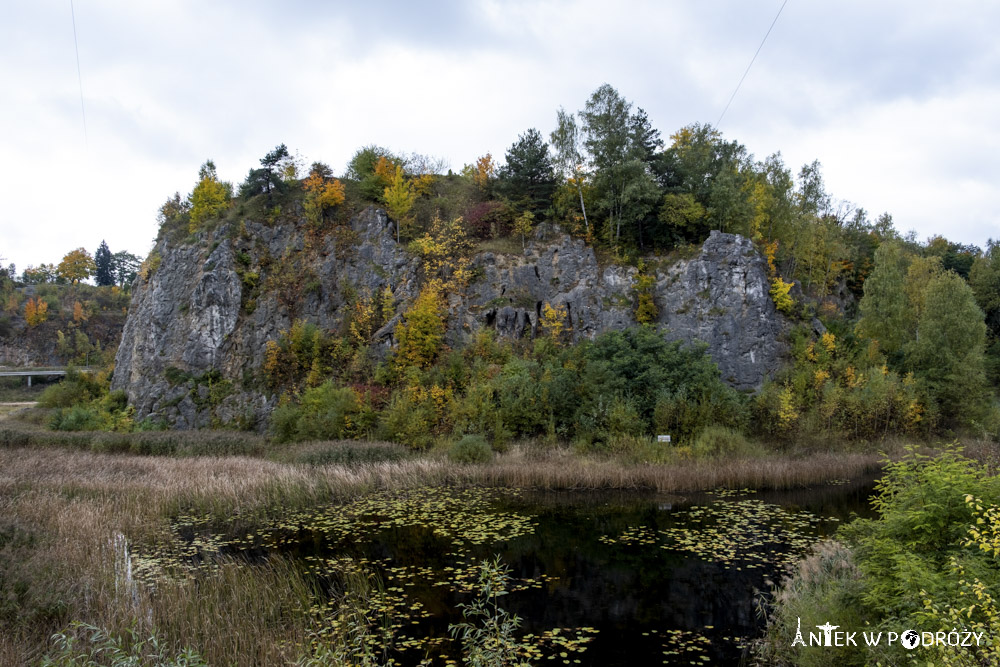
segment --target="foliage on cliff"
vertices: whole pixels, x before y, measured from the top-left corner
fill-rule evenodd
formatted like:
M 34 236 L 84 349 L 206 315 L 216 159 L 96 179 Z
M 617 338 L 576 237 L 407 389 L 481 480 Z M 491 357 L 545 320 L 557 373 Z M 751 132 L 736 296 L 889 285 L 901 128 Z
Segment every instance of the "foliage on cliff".
M 895 432 L 930 433 L 943 428 L 972 428 L 993 434 L 1000 426 L 988 381 L 997 332 L 991 294 L 996 255 L 935 238 L 923 245 L 897 235 L 887 214 L 872 221 L 864 210 L 834 200 L 825 190 L 818 162 L 803 166 L 795 179 L 777 154 L 760 161 L 709 125 L 690 125 L 664 139 L 643 110 L 605 84 L 574 114 L 559 110 L 550 146 L 535 127 L 519 135 L 499 162 L 487 153 L 455 173 L 433 158 L 370 145 L 357 150 L 340 180 L 323 162 L 314 162 L 306 175 L 303 160 L 282 144 L 267 153 L 237 188 L 219 182 L 212 161 L 205 163 L 189 196 L 173 195 L 160 209 L 160 242 L 140 273 L 148 284 L 167 248 L 231 249 L 240 285 L 240 311 L 231 317 L 245 320 L 270 296 L 272 317 L 284 322 L 257 344 L 265 351 L 262 366 L 226 378 L 238 390 L 261 392 L 288 413 L 308 403 L 305 394 L 326 384 L 355 391 L 358 409 L 379 415 L 351 432 L 386 435 L 420 445 L 435 436 L 479 432 L 498 445 L 511 437 L 545 434 L 602 443 L 620 424 L 635 423 L 637 436 L 668 428 L 688 439 L 710 424 L 787 441 L 814 434 L 875 441 Z M 574 394 L 590 413 L 546 402 L 563 390 L 548 385 L 570 365 L 578 375 L 597 342 L 566 346 L 580 338 L 566 304 L 517 292 L 503 301 L 517 307 L 517 337 L 527 331 L 534 341 L 493 341 L 503 360 L 488 372 L 470 375 L 472 360 L 447 337 L 460 315 L 456 310 L 483 269 L 472 261 L 478 251 L 530 254 L 529 242 L 552 232 L 553 224 L 586 240 L 604 261 L 638 265 L 611 304 L 629 308 L 630 322 L 664 324 L 663 304 L 656 302 L 665 254 L 684 258 L 716 228 L 752 239 L 768 260 L 765 287 L 777 309 L 802 326 L 792 339 L 794 362 L 751 399 L 699 383 L 696 391 L 677 379 L 664 380 L 646 400 L 613 385 L 593 389 L 602 398 L 593 404 Z M 350 222 L 371 205 L 385 209 L 397 246 L 365 246 L 365 253 L 383 253 L 371 284 L 328 284 L 327 273 L 356 259 L 361 231 Z M 550 392 L 527 401 L 542 417 L 531 420 L 495 383 L 528 377 L 533 388 Z M 316 313 L 316 302 L 337 310 L 335 319 Z M 416 273 L 387 275 L 413 259 Z M 276 232 L 290 227 L 304 230 L 300 237 Z M 687 311 L 687 303 L 670 306 L 672 315 Z M 210 276 L 215 259 L 205 262 L 201 275 Z

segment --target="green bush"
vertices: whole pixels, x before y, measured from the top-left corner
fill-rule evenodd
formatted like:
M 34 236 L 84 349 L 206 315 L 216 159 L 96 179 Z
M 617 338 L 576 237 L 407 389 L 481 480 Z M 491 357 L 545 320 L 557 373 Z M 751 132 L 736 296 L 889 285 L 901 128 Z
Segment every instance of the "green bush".
M 97 379 L 88 373 L 77 373 L 70 370 L 64 380 L 45 389 L 38 400 L 40 406 L 46 408 L 64 408 L 88 402 L 103 395 L 105 391 Z
M 427 402 L 418 402 L 411 399 L 406 390 L 395 393 L 388 406 L 381 412 L 377 429 L 378 436 L 382 439 L 401 443 L 417 449 L 425 449 L 433 443 L 433 431 L 436 419 L 433 409 Z
M 493 387 L 489 382 L 476 382 L 467 388 L 465 394 L 453 402 L 452 407 L 451 421 L 454 426 L 453 432 L 457 435 L 467 433 L 477 433 L 484 434 L 493 442 L 501 445 L 510 440 L 513 434 L 506 428 L 501 411 L 495 402 Z
M 97 412 L 91 408 L 81 405 L 74 405 L 70 408 L 65 408 L 54 415 L 50 423 L 50 429 L 64 431 L 89 431 L 98 430 L 103 422 Z
M 657 443 L 654 438 L 644 435 L 612 435 L 600 444 L 602 449 L 617 458 L 626 461 L 637 463 L 663 463 L 671 460 L 671 446 Z M 586 451 L 596 449 L 592 444 L 588 446 L 586 442 L 582 440 L 577 443 L 582 451 Z
M 805 651 L 790 655 L 795 621 L 801 616 L 803 628 L 832 619 L 849 629 L 865 627 L 868 632 L 886 632 L 908 627 L 928 631 L 972 630 L 995 638 L 1000 631 L 1000 609 L 994 593 L 1000 589 L 1000 566 L 995 549 L 1000 531 L 1000 479 L 953 448 L 931 458 L 911 451 L 901 460 L 887 464 L 885 475 L 877 485 L 878 496 L 873 503 L 879 517 L 872 519 L 858 519 L 840 529 L 837 538 L 851 550 L 819 548 L 780 589 L 766 648 L 773 653 L 768 663 L 814 664 L 903 664 L 909 657 L 901 647 L 871 649 L 861 646 L 849 656 L 814 655 L 811 663 L 804 657 Z M 999 664 L 1000 646 L 991 641 L 980 647 L 944 647 L 950 654 L 937 654 L 937 649 L 925 648 L 921 658 L 929 664 Z
M 911 451 L 904 459 L 888 464 L 886 474 L 876 487 L 880 495 L 873 503 L 880 516 L 876 519 L 856 520 L 842 529 L 842 536 L 855 552 L 859 568 L 869 581 L 864 600 L 874 610 L 887 616 L 911 615 L 922 607 L 920 591 L 925 590 L 931 595 L 953 596 L 956 582 L 942 576 L 950 554 L 959 557 L 973 565 L 980 553 L 962 545 L 968 541 L 970 525 L 975 525 L 975 512 L 965 500 L 970 495 L 981 500 L 984 505 L 1000 504 L 1000 478 L 990 475 L 983 466 L 965 457 L 957 450 L 949 450 L 933 458 Z M 996 590 L 1000 590 L 1000 565 L 994 558 L 990 574 Z
M 696 457 L 704 458 L 730 455 L 751 455 L 759 453 L 740 432 L 724 426 L 712 425 L 705 427 L 692 443 L 692 451 Z
M 630 397 L 642 418 L 650 424 L 657 395 L 664 390 L 676 391 L 685 388 L 695 395 L 720 383 L 718 368 L 707 354 L 705 346 L 684 346 L 679 341 L 667 342 L 662 333 L 651 327 L 643 326 L 622 331 L 607 332 L 597 337 L 584 351 L 586 366 L 582 378 L 587 386 L 600 387 L 600 394 Z
M 350 388 L 336 387 L 332 382 L 328 381 L 321 385 L 307 390 L 303 393 L 298 403 L 290 403 L 279 407 L 273 412 L 271 427 L 275 440 L 279 442 L 340 439 L 356 435 L 352 418 L 359 412 L 361 406 L 354 391 Z
M 489 462 L 493 457 L 493 452 L 483 435 L 464 435 L 463 438 L 453 444 L 448 453 L 449 459 L 455 462 L 468 464 Z

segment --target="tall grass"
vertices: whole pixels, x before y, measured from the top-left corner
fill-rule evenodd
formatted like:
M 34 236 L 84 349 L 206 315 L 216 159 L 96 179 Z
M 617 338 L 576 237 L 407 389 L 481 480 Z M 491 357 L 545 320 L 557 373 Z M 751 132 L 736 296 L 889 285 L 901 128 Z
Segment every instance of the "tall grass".
M 678 459 L 667 465 L 619 462 L 604 456 L 581 455 L 568 447 L 528 443 L 516 444 L 490 462 L 475 466 L 451 463 L 443 453 L 396 457 L 398 447 L 357 443 L 309 443 L 276 449 L 254 436 L 233 433 L 187 434 L 166 433 L 106 434 L 51 433 L 4 421 L 0 433 L 0 665 L 32 664 L 53 648 L 49 637 L 78 620 L 122 638 L 134 629 L 140 637 L 159 637 L 172 652 L 191 648 L 210 664 L 241 665 L 280 664 L 295 660 L 313 622 L 309 612 L 310 584 L 291 564 L 275 559 L 260 567 L 225 561 L 209 573 L 162 582 L 154 592 L 140 587 L 140 602 L 121 582 L 121 548 L 115 536 L 123 533 L 131 544 L 152 546 L 172 543 L 171 518 L 186 513 L 210 513 L 224 523 L 236 516 L 249 523 L 278 511 L 344 500 L 369 492 L 432 485 L 530 487 L 545 489 L 636 489 L 683 492 L 719 487 L 787 488 L 869 472 L 879 466 L 876 454 L 816 454 L 806 457 Z M 107 452 L 136 451 L 133 443 L 161 443 L 174 456 L 128 455 Z M 102 442 L 128 442 L 128 449 L 95 445 Z M 340 457 L 352 459 L 346 463 L 330 463 Z M 241 453 L 212 455 L 212 451 Z

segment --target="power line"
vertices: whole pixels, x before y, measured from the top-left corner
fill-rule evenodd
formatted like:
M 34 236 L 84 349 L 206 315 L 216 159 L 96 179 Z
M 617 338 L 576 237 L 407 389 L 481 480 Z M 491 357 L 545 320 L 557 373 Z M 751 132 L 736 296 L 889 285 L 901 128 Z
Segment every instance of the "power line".
M 740 80 L 722 113 L 714 126 L 718 128 L 722 120 L 748 74 L 757 56 L 760 52 L 778 19 L 788 0 L 784 0 L 769 28 Z
M 74 42 L 78 75 L 78 79 L 80 95 L 81 111 L 85 136 L 85 144 L 89 144 L 86 119 L 84 101 L 82 82 L 76 26 L 75 23 L 75 13 L 73 4 L 73 0 L 70 0 Z

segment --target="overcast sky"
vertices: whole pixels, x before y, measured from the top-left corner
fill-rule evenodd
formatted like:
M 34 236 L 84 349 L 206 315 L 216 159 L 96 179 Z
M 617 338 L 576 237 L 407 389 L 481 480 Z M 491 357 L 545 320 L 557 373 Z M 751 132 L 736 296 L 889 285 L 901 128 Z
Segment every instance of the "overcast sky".
M 354 151 L 367 143 L 444 158 L 455 171 L 488 151 L 500 159 L 519 133 L 536 126 L 547 138 L 559 107 L 579 111 L 593 90 L 606 81 L 646 113 L 665 137 L 694 121 L 715 124 L 783 1 L 643 2 L 574 1 L 332 2 L 74 0 L 80 79 L 78 75 L 70 0 L 5 3 L 0 37 L 0 256 L 22 268 L 58 259 L 80 245 L 93 252 L 103 238 L 112 249 L 146 255 L 156 232 L 156 210 L 172 192 L 190 193 L 200 165 L 211 157 L 222 178 L 238 184 L 265 153 L 281 142 L 308 161 L 324 160 L 340 174 Z M 726 138 L 739 140 L 760 160 L 779 150 L 794 173 L 805 163 L 820 160 L 828 192 L 876 214 L 889 211 L 899 230 L 980 245 L 1000 235 L 1000 41 L 1000 3 L 789 0 L 720 126 Z

